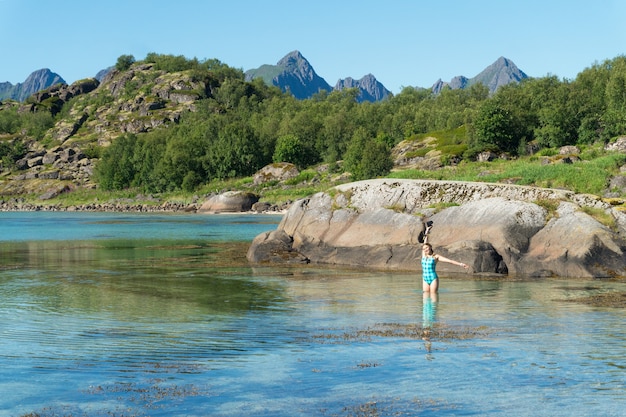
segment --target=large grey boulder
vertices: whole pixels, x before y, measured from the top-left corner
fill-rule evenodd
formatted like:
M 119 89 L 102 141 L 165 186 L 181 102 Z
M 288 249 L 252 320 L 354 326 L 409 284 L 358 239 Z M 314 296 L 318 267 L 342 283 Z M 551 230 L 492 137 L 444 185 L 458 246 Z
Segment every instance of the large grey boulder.
M 271 181 L 284 181 L 296 177 L 300 172 L 294 164 L 286 162 L 280 162 L 267 165 L 257 172 L 253 177 L 253 183 L 256 185 L 265 183 Z
M 470 264 L 474 273 L 534 276 L 605 277 L 626 275 L 626 216 L 595 196 L 581 195 L 566 191 L 509 185 L 464 182 L 381 179 L 344 184 L 333 189 L 295 202 L 283 218 L 276 231 L 264 233 L 255 238 L 248 252 L 248 259 L 253 263 L 274 262 L 305 262 L 402 270 L 419 270 L 421 249 L 418 238 L 425 220 L 433 220 L 434 226 L 430 239 L 437 253 Z M 603 213 L 610 226 L 604 225 L 587 212 Z M 440 263 L 440 271 L 460 271 L 451 264 Z
M 569 202 L 561 202 L 554 217 L 548 221 L 546 225 L 531 238 L 528 249 L 516 265 L 519 273 L 534 276 L 547 276 L 554 275 L 570 277 L 601 277 L 626 276 L 626 245 L 624 239 L 625 232 L 624 214 L 613 210 L 605 210 L 609 215 L 614 217 L 615 224 L 609 227 L 582 211 L 580 206 Z
M 223 193 L 211 196 L 204 202 L 198 210 L 201 213 L 220 213 L 224 212 L 229 213 L 250 211 L 252 207 L 259 199 L 258 195 L 249 192 L 235 191 L 228 191 Z

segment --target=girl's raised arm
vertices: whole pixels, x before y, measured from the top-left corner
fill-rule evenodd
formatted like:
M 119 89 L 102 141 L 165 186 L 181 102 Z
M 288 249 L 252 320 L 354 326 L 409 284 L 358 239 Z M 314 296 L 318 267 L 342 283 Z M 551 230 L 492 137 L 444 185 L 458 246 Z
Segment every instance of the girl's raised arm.
M 435 255 L 435 258 L 439 261 L 448 263 L 463 267 L 466 269 L 470 268 L 469 267 L 467 264 L 453 260 L 450 259 L 442 256 L 440 255 Z

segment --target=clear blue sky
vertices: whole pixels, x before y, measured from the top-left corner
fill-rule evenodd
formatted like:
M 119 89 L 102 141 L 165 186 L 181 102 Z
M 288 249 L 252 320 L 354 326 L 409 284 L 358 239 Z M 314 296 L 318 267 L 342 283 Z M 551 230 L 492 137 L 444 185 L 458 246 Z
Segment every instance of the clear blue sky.
M 353 0 L 322 0 L 301 2 L 290 0 L 112 0 L 95 2 L 90 0 L 0 0 L 0 82 L 22 83 L 32 71 L 47 67 L 70 83 L 94 75 L 100 70 L 115 64 L 119 55 L 132 55 L 139 61 L 150 52 L 178 55 L 201 60 L 215 58 L 230 66 L 246 70 L 277 62 L 290 51 L 299 50 L 319 75 L 332 86 L 340 79 L 351 77 L 357 80 L 370 72 L 394 94 L 406 86 L 429 87 L 440 78 L 445 82 L 458 75 L 473 77 L 501 56 L 508 58 L 531 77 L 550 75 L 570 79 L 591 65 L 626 54 L 626 0 L 531 0 L 521 1 L 493 0 Z

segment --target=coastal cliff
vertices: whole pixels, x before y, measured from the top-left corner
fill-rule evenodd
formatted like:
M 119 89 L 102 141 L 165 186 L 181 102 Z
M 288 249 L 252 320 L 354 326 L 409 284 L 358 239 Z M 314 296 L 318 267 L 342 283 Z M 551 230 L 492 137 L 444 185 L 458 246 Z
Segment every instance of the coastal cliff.
M 446 181 L 379 179 L 349 183 L 295 202 L 284 216 L 277 230 L 261 234 L 255 238 L 248 251 L 248 260 L 253 263 L 309 263 L 343 265 L 395 270 L 420 270 L 419 260 L 421 249 L 418 238 L 426 220 L 434 221 L 434 226 L 430 239 L 436 252 L 468 264 L 472 272 L 480 275 L 503 274 L 536 277 L 609 277 L 626 276 L 626 214 L 615 209 L 596 196 L 578 194 L 568 191 L 502 184 Z M 453 271 L 454 265 L 440 264 L 440 271 Z

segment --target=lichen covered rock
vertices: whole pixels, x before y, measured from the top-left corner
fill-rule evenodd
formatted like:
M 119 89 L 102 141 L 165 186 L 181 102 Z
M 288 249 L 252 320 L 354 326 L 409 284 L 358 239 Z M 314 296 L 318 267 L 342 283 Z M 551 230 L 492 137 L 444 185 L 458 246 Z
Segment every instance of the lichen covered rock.
M 597 197 L 564 191 L 511 185 L 464 182 L 380 179 L 344 184 L 326 193 L 320 193 L 294 203 L 283 218 L 276 231 L 258 236 L 249 248 L 248 259 L 254 263 L 290 261 L 403 270 L 420 270 L 421 245 L 418 237 L 426 220 L 434 221 L 434 226 L 429 241 L 438 253 L 470 265 L 472 272 L 482 274 L 503 274 L 540 277 L 550 276 L 595 277 L 626 276 L 626 216 Z M 441 263 L 440 271 L 457 271 L 453 265 Z M 593 216 L 594 212 L 603 214 L 604 224 Z

